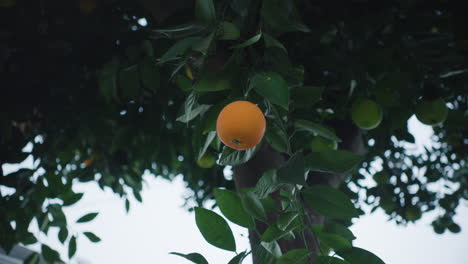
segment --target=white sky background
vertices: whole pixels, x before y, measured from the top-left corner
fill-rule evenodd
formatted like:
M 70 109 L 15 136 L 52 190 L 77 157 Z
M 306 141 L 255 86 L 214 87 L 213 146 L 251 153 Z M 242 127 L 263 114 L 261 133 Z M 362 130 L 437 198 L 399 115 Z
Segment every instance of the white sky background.
M 144 200 L 142 204 L 132 200 L 130 212 L 126 214 L 123 201 L 109 190 L 103 191 L 94 183 L 81 183 L 74 185 L 74 192 L 85 192 L 83 199 L 75 205 L 65 209 L 71 231 L 92 231 L 103 240 L 99 243 L 92 243 L 84 236 L 78 237 L 78 253 L 70 263 L 95 264 L 109 263 L 118 264 L 134 263 L 139 264 L 186 264 L 191 262 L 182 258 L 167 254 L 173 251 L 183 253 L 197 252 L 203 254 L 211 264 L 219 264 L 226 263 L 233 257 L 234 253 L 215 248 L 206 242 L 196 227 L 194 215 L 181 207 L 184 202 L 183 196 L 187 191 L 180 176 L 171 182 L 147 174 L 142 196 Z M 462 233 L 454 234 L 447 231 L 442 235 L 435 234 L 430 224 L 436 215 L 437 211 L 426 214 L 417 223 L 406 226 L 398 226 L 393 222 L 387 222 L 388 218 L 381 209 L 372 214 L 359 218 L 351 229 L 357 238 L 354 242 L 354 246 L 362 247 L 376 254 L 388 264 L 414 264 L 418 263 L 431 264 L 445 263 L 456 264 L 466 264 L 468 258 L 465 254 L 468 249 L 468 202 L 462 199 L 455 220 L 462 228 Z M 430 143 L 431 128 L 421 124 L 413 117 L 410 121 L 410 130 L 416 137 L 418 145 Z M 60 244 L 57 239 L 57 230 L 51 227 L 48 238 L 42 235 L 40 240 L 59 250 L 65 260 L 67 255 L 67 247 Z M 246 229 L 230 223 L 236 238 L 238 252 L 249 248 Z M 99 212 L 98 217 L 90 223 L 73 224 L 78 218 L 89 212 Z M 3 165 L 4 173 L 16 170 L 17 166 Z M 249 257 L 243 264 L 252 264 Z M 38 245 L 31 247 L 38 250 Z

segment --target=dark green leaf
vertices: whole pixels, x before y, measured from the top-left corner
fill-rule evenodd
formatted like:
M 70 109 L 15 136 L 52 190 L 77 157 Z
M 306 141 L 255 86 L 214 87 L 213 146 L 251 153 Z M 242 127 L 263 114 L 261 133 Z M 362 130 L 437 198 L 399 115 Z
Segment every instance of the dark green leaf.
M 288 228 L 293 221 L 298 217 L 298 214 L 294 212 L 286 212 L 281 214 L 280 214 L 277 219 L 277 221 L 276 223 L 279 229 L 283 231 L 288 229 Z
M 92 242 L 96 243 L 101 241 L 101 240 L 98 236 L 91 232 L 84 232 L 83 234 Z
M 228 165 L 233 166 L 242 164 L 250 160 L 255 155 L 259 148 L 261 144 L 259 144 L 253 148 L 246 150 L 235 150 L 228 147 L 225 147 L 222 152 L 221 155 L 220 162 L 219 160 L 220 165 Z
M 129 212 L 130 208 L 130 202 L 127 198 L 125 201 L 125 209 L 127 213 Z
M 184 113 L 175 120 L 185 123 L 187 123 L 195 118 L 199 115 L 207 111 L 210 107 L 209 105 L 199 105 L 196 101 L 196 97 L 195 93 L 191 93 L 187 98 L 185 102 L 184 103 Z
M 72 236 L 69 242 L 68 249 L 68 256 L 70 259 L 75 255 L 77 248 L 76 240 L 75 236 Z
M 96 213 L 90 213 L 83 216 L 76 221 L 78 223 L 82 223 L 91 221 L 98 215 L 97 211 Z
M 104 65 L 99 73 L 98 80 L 98 84 L 101 95 L 105 98 L 108 103 L 115 97 L 117 89 L 117 74 L 119 66 L 119 62 L 117 59 L 113 59 L 112 61 Z
M 241 252 L 241 253 L 232 258 L 228 263 L 229 264 L 241 264 L 247 255 L 246 252 Z
M 195 5 L 195 17 L 200 21 L 204 23 L 209 24 L 214 22 L 216 18 L 215 8 L 213 2 L 213 0 L 196 0 Z
M 191 261 L 192 262 L 198 264 L 208 264 L 208 262 L 201 254 L 197 253 L 183 254 L 175 252 L 172 252 L 168 254 L 171 254 L 176 255 L 184 258 Z
M 224 21 L 220 23 L 219 30 L 220 37 L 218 38 L 221 40 L 235 40 L 239 38 L 240 37 L 240 33 L 238 28 L 234 24 L 229 22 Z
M 38 264 L 40 260 L 40 254 L 35 252 L 28 256 L 28 257 L 25 261 L 24 259 L 24 264 Z
M 268 242 L 272 242 L 281 238 L 287 235 L 292 231 L 299 226 L 300 223 L 299 218 L 295 218 L 292 223 L 288 225 L 287 229 L 283 231 L 283 230 L 279 229 L 277 223 L 274 223 L 270 225 L 269 226 L 261 236 L 261 241 Z
M 60 259 L 59 253 L 48 246 L 44 244 L 41 247 L 42 256 L 43 256 L 45 260 L 51 263 L 52 263 L 55 261 L 59 261 Z
M 289 140 L 287 135 L 286 132 L 273 122 L 269 122 L 268 124 L 267 122 L 267 127 L 265 135 L 265 137 L 268 142 L 273 148 L 279 152 L 289 153 L 289 148 L 290 148 L 289 144 Z
M 251 0 L 236 0 L 234 1 L 230 1 L 230 4 L 231 8 L 241 16 L 243 17 L 247 16 L 249 9 L 248 11 L 250 4 Z
M 265 42 L 265 46 L 268 48 L 279 48 L 283 50 L 284 52 L 288 53 L 286 48 L 285 48 L 283 44 L 276 39 L 269 35 L 264 33 L 263 36 Z
M 134 189 L 133 192 L 133 194 L 136 200 L 141 203 L 142 202 L 142 198 L 140 193 L 138 193 L 140 192 Z
M 249 228 L 254 228 L 255 224 L 252 217 L 246 212 L 242 205 L 240 197 L 234 192 L 228 190 L 220 189 L 215 189 L 213 192 L 217 203 L 223 215 L 232 222 L 244 227 Z
M 278 182 L 283 183 L 289 183 L 305 185 L 305 172 L 304 157 L 299 153 L 290 158 L 286 164 L 277 171 L 278 178 Z
M 215 139 L 217 134 L 216 131 L 210 131 L 207 136 L 205 142 L 204 146 L 200 149 L 197 159 L 198 160 L 200 160 L 206 152 L 206 151 L 210 145 L 213 140 Z
M 249 86 L 255 89 L 256 92 L 267 99 L 272 103 L 280 106 L 287 110 L 289 106 L 289 90 L 285 81 L 282 76 L 277 73 L 273 72 L 261 72 L 254 75 L 250 82 Z
M 364 263 L 369 264 L 386 264 L 381 259 L 374 254 L 366 250 L 356 247 L 351 247 L 353 248 L 348 248 L 337 251 L 337 254 L 343 258 L 345 260 L 351 264 L 360 264 Z
M 195 213 L 196 223 L 198 228 L 205 239 L 210 244 L 219 248 L 231 251 L 236 251 L 236 246 L 233 234 L 228 224 L 222 217 L 215 213 L 209 210 L 199 207 L 195 207 Z
M 121 89 L 122 94 L 124 98 L 128 99 L 132 99 L 136 98 L 140 96 L 141 92 L 140 80 L 138 70 L 138 65 L 131 65 L 131 66 L 121 69 L 119 74 L 119 78 Z
M 77 193 L 69 192 L 62 196 L 61 197 L 63 201 L 63 206 L 69 206 L 74 204 L 80 200 L 83 197 L 84 193 Z
M 297 108 L 303 107 L 305 108 L 313 106 L 314 104 L 320 100 L 321 100 L 321 96 L 324 90 L 324 87 L 320 86 L 301 86 L 303 87 L 298 87 L 291 89 L 291 99 L 293 102 L 294 107 L 299 107 Z
M 302 192 L 302 194 L 307 204 L 314 210 L 321 215 L 328 217 L 335 218 L 342 218 L 346 219 L 348 218 L 357 217 L 358 213 L 354 206 L 350 200 L 345 194 L 338 190 L 328 186 L 315 185 L 310 187 L 305 188 Z
M 346 173 L 352 169 L 362 161 L 363 157 L 359 155 L 354 154 L 348 151 L 340 150 L 327 150 L 319 152 L 314 152 L 310 154 L 305 157 L 305 165 L 309 170 L 316 171 L 335 173 Z
M 318 234 L 319 240 L 329 247 L 335 250 L 339 250 L 344 248 L 348 248 L 352 246 L 350 242 L 346 239 L 341 236 L 336 234 L 332 234 L 324 232 L 322 232 Z
M 202 37 L 187 37 L 189 38 L 182 39 L 178 41 L 160 58 L 159 63 L 164 63 L 175 58 L 179 55 L 183 54 L 196 44 L 204 40 L 203 39 Z
M 238 49 L 246 47 L 254 44 L 259 41 L 262 36 L 262 32 L 259 33 L 245 41 L 239 44 L 234 45 L 230 48 L 237 49 Z
M 341 141 L 335 134 L 332 130 L 321 125 L 307 120 L 300 119 L 295 121 L 295 126 L 298 130 L 302 130 L 311 132 L 315 135 L 318 135 L 328 139 L 333 140 L 338 142 L 342 142 Z
M 271 193 L 275 191 L 279 186 L 278 186 L 276 170 L 274 169 L 270 169 L 263 173 L 262 177 L 259 179 L 255 187 L 254 191 L 258 196 L 261 200 L 262 199 L 266 197 Z
M 209 92 L 227 90 L 232 88 L 232 85 L 230 81 L 227 77 L 223 76 L 206 76 L 195 83 L 193 89 L 198 92 Z
M 250 191 L 241 194 L 241 199 L 243 207 L 248 214 L 260 220 L 265 221 L 266 221 L 266 216 L 264 208 L 259 198 L 254 192 Z
M 152 58 L 148 57 L 147 57 L 140 62 L 139 66 L 139 70 L 142 82 L 144 87 L 148 89 L 155 90 L 160 87 L 160 73 L 155 61 L 154 62 Z
M 276 264 L 305 264 L 310 263 L 308 256 L 311 253 L 306 249 L 294 249 L 287 252 L 277 260 Z
M 318 264 L 351 264 L 341 259 L 335 257 L 327 256 L 318 256 L 317 259 Z
M 279 258 L 282 254 L 281 249 L 279 245 L 276 241 L 272 241 L 274 242 L 261 242 L 261 246 L 265 248 L 270 254 L 276 258 Z
M 61 227 L 59 232 L 58 235 L 59 241 L 63 244 L 68 237 L 68 232 L 69 234 L 67 227 Z
M 324 224 L 323 229 L 324 233 L 325 232 L 339 235 L 348 240 L 351 241 L 355 239 L 357 239 L 356 238 L 352 232 L 345 226 L 336 222 L 332 221 L 328 221 Z

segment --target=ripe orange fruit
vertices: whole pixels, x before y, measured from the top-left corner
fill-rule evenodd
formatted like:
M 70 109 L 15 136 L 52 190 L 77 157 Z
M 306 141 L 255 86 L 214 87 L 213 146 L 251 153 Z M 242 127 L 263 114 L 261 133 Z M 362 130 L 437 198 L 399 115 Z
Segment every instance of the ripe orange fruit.
M 223 143 L 229 147 L 238 150 L 244 150 L 252 148 L 258 144 L 262 139 L 264 135 L 266 127 L 266 120 L 261 110 L 253 103 L 246 101 L 236 101 L 229 104 L 223 108 L 217 118 L 216 129 L 218 136 Z
M 83 164 L 88 167 L 92 165 L 93 164 L 93 160 L 91 159 L 87 159 L 83 161 Z

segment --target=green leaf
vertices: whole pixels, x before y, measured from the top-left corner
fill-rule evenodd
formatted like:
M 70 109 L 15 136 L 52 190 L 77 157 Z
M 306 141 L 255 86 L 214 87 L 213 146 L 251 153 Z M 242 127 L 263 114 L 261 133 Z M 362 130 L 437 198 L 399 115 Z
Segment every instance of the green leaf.
M 267 220 L 265 210 L 261 202 L 258 197 L 254 192 L 250 191 L 241 194 L 241 199 L 243 207 L 248 214 L 260 220 L 265 221 Z
M 270 254 L 276 258 L 279 258 L 282 254 L 281 249 L 279 245 L 276 241 L 272 241 L 274 242 L 261 242 L 261 246 L 267 250 Z
M 351 241 L 355 239 L 357 239 L 356 238 L 352 232 L 345 226 L 336 222 L 332 221 L 328 221 L 324 224 L 323 229 L 324 233 L 325 232 L 339 235 L 348 240 Z
M 350 242 L 346 239 L 341 236 L 336 234 L 332 234 L 324 232 L 322 232 L 318 234 L 318 236 L 321 242 L 322 242 L 329 247 L 335 250 L 339 250 L 344 248 L 348 248 L 352 246 Z
M 74 204 L 80 200 L 83 197 L 84 193 L 74 193 L 71 191 L 60 197 L 63 201 L 63 206 L 69 206 Z
M 195 93 L 192 92 L 187 98 L 185 102 L 184 103 L 184 113 L 175 120 L 180 122 L 187 123 L 195 118 L 199 115 L 207 111 L 210 107 L 209 105 L 199 105 L 196 101 L 196 97 Z
M 105 98 L 107 102 L 111 102 L 114 97 L 115 97 L 117 89 L 117 74 L 119 66 L 119 61 L 116 59 L 114 59 L 110 62 L 105 64 L 101 69 L 99 73 L 98 80 L 98 84 L 101 95 Z
M 340 150 L 326 150 L 319 152 L 314 152 L 310 154 L 305 157 L 305 166 L 310 170 L 315 171 L 335 173 L 345 173 L 351 170 L 361 162 L 364 156 L 357 155 L 352 153 L 348 151 Z
M 68 232 L 69 234 L 67 227 L 63 226 L 65 227 L 61 227 L 59 232 L 58 235 L 59 240 L 63 245 L 65 241 L 68 237 Z
M 76 238 L 75 236 L 72 236 L 69 242 L 68 249 L 68 256 L 70 260 L 75 254 L 77 249 Z
M 265 137 L 267 141 L 273 148 L 279 152 L 281 152 L 288 153 L 290 146 L 288 137 L 285 131 L 278 126 L 278 125 L 273 122 L 268 122 L 267 125 L 266 134 L 265 132 Z
M 252 45 L 259 41 L 262 36 L 262 32 L 259 32 L 259 33 L 245 41 L 239 44 L 234 45 L 230 48 L 235 49 L 237 49 L 244 48 L 248 46 Z
M 254 189 L 254 191 L 258 196 L 261 199 L 265 198 L 271 193 L 275 191 L 279 186 L 277 181 L 277 177 L 276 170 L 274 169 L 270 169 L 263 173 L 262 177 L 259 179 Z
M 196 19 L 204 23 L 209 24 L 214 22 L 216 18 L 216 14 L 215 9 L 213 2 L 213 0 L 196 0 L 195 5 L 195 15 Z
M 148 57 L 144 59 L 139 63 L 139 71 L 141 79 L 142 82 L 144 87 L 148 89 L 155 90 L 159 88 L 160 84 L 160 73 L 155 61 L 154 62 L 152 58 Z
M 232 166 L 239 165 L 245 163 L 251 159 L 256 153 L 259 149 L 261 144 L 259 144 L 253 148 L 246 150 L 235 150 L 228 147 L 224 148 L 221 154 L 220 161 L 220 165 L 228 165 Z
M 76 221 L 78 223 L 82 223 L 91 221 L 98 215 L 97 211 L 96 213 L 89 213 L 83 216 Z
M 233 234 L 228 224 L 222 217 L 215 213 L 209 210 L 199 207 L 195 207 L 195 213 L 196 223 L 199 230 L 207 242 L 214 246 L 225 250 L 232 251 L 236 251 L 236 246 Z
M 197 253 L 184 254 L 175 252 L 172 252 L 168 254 L 171 254 L 182 257 L 188 260 L 189 260 L 194 263 L 199 264 L 208 264 L 208 262 L 201 254 Z
M 168 61 L 173 59 L 177 56 L 185 53 L 186 52 L 196 44 L 204 40 L 203 39 L 202 37 L 187 37 L 189 38 L 182 39 L 176 42 L 167 52 L 163 54 L 159 61 L 160 65 Z
M 308 257 L 309 253 L 310 254 L 309 250 L 305 249 L 294 249 L 287 252 L 276 261 L 276 264 L 306 264 L 310 263 Z
M 305 183 L 305 170 L 304 157 L 299 153 L 290 158 L 286 164 L 277 171 L 278 178 L 278 182 L 283 183 L 290 183 L 304 185 Z
M 40 260 L 40 256 L 39 253 L 35 252 L 28 256 L 28 257 L 25 261 L 24 259 L 24 264 L 38 264 Z
M 197 160 L 200 160 L 206 152 L 206 151 L 210 145 L 213 140 L 215 139 L 217 134 L 216 131 L 210 131 L 207 136 L 203 147 L 200 150 L 198 154 Z
M 129 212 L 130 208 L 130 201 L 127 199 L 125 199 L 125 209 L 127 213 Z
M 298 214 L 294 212 L 286 212 L 284 213 L 283 213 L 278 216 L 276 224 L 280 230 L 285 231 L 298 216 Z
M 83 234 L 92 242 L 96 243 L 101 241 L 101 240 L 98 236 L 91 232 L 84 232 Z
M 247 228 L 254 228 L 255 224 L 252 217 L 246 212 L 242 205 L 241 199 L 235 192 L 223 189 L 214 189 L 213 193 L 214 193 L 215 198 L 220 210 L 225 217 L 234 223 Z
M 133 194 L 135 198 L 138 202 L 142 203 L 142 198 L 140 192 L 137 190 L 133 189 Z
M 299 218 L 295 218 L 288 226 L 285 231 L 280 229 L 279 230 L 277 223 L 274 223 L 269 226 L 261 236 L 261 241 L 268 242 L 272 242 L 281 238 L 287 235 L 292 231 L 297 228 L 300 224 Z
M 242 252 L 240 253 L 231 259 L 228 263 L 229 264 L 241 264 L 247 255 L 246 252 Z
M 292 32 L 297 31 L 306 32 L 310 32 L 309 28 L 300 21 L 299 13 L 294 5 L 294 1 L 270 0 L 264 0 L 261 10 L 261 16 L 263 21 L 267 26 L 272 27 L 274 31 L 283 33 L 286 32 Z
M 285 53 L 288 53 L 287 50 L 283 44 L 276 39 L 269 35 L 265 33 L 264 32 L 263 36 L 266 48 L 278 48 L 282 49 Z
M 348 218 L 357 217 L 359 214 L 350 200 L 345 194 L 338 190 L 328 186 L 319 185 L 316 185 L 305 188 L 302 192 L 304 198 L 306 203 L 314 210 L 321 215 L 326 217 L 346 219 Z
M 294 122 L 295 126 L 298 130 L 302 130 L 311 132 L 315 135 L 318 135 L 328 139 L 333 140 L 338 142 L 342 142 L 341 141 L 335 134 L 332 130 L 321 125 L 307 120 L 299 119 Z
M 138 70 L 138 65 L 131 65 L 131 66 L 121 69 L 119 73 L 119 78 L 121 89 L 122 94 L 124 98 L 128 99 L 132 99 L 137 98 L 141 94 L 141 90 L 140 81 Z
M 300 87 L 296 87 L 291 89 L 291 99 L 293 102 L 294 107 L 301 108 L 305 108 L 313 106 L 316 103 L 321 100 L 321 97 L 324 90 L 324 86 L 302 86 Z
M 249 86 L 255 89 L 256 92 L 262 96 L 267 99 L 272 103 L 280 106 L 287 110 L 289 105 L 289 90 L 285 81 L 278 73 L 272 72 L 261 72 L 254 75 L 250 82 Z
M 222 40 L 235 40 L 239 38 L 240 36 L 240 32 L 236 25 L 233 25 L 235 24 L 228 22 L 224 21 L 220 23 L 218 31 L 218 34 L 220 34 L 219 39 Z
M 353 248 L 348 248 L 336 251 L 338 252 L 335 252 L 345 260 L 351 264 L 360 264 L 364 263 L 369 264 L 386 264 L 381 259 L 374 254 L 366 250 L 356 247 L 351 247 Z
M 59 261 L 60 259 L 59 253 L 48 246 L 44 244 L 42 244 L 41 249 L 42 256 L 43 256 L 45 260 L 51 263 L 52 263 L 55 261 Z
M 350 264 L 350 263 L 338 258 L 329 256 L 318 256 L 317 259 L 318 264 Z
M 198 92 L 209 92 L 227 90 L 232 88 L 232 86 L 231 81 L 223 76 L 218 76 L 210 75 L 212 76 L 207 76 L 201 79 L 194 84 L 193 89 Z

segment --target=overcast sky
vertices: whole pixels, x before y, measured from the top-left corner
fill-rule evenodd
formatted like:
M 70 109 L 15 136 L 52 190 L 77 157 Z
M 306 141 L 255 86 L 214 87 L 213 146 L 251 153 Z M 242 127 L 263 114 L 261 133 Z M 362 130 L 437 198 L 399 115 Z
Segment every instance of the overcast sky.
M 226 263 L 233 257 L 234 253 L 215 248 L 204 241 L 195 224 L 194 215 L 180 206 L 184 203 L 183 195 L 187 192 L 180 177 L 171 182 L 147 174 L 142 196 L 143 200 L 142 205 L 132 200 L 130 212 L 126 214 L 123 201 L 109 190 L 103 192 L 95 183 L 77 184 L 74 188 L 74 192 L 86 192 L 82 200 L 65 211 L 73 231 L 91 231 L 101 237 L 102 241 L 96 244 L 90 242 L 84 237 L 79 237 L 77 255 L 71 263 L 94 264 L 110 263 L 117 264 L 135 263 L 140 264 L 160 263 L 177 264 L 191 263 L 181 258 L 167 253 L 174 251 L 184 253 L 198 252 L 204 255 L 211 264 L 219 264 Z M 418 222 L 404 227 L 388 221 L 388 217 L 379 209 L 375 213 L 359 218 L 351 229 L 357 237 L 353 245 L 369 250 L 380 257 L 388 264 L 414 264 L 418 263 L 431 264 L 447 263 L 454 264 L 467 264 L 466 251 L 468 247 L 468 203 L 463 200 L 460 205 L 455 220 L 463 228 L 460 234 L 445 233 L 439 236 L 433 232 L 430 223 L 438 211 L 427 214 Z M 431 129 L 418 123 L 413 117 L 410 123 L 410 131 L 417 135 L 417 144 L 428 143 Z M 249 248 L 246 229 L 230 224 L 236 236 L 238 252 Z M 65 260 L 67 255 L 66 247 L 60 245 L 56 237 L 57 231 L 51 228 L 49 238 L 42 236 L 40 240 L 60 250 Z M 76 219 L 89 212 L 99 212 L 98 216 L 93 222 L 82 224 L 73 224 Z M 4 165 L 5 174 L 18 167 Z M 250 258 L 243 264 L 251 264 Z

